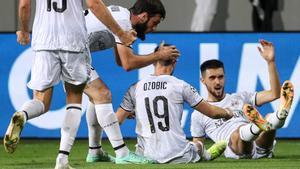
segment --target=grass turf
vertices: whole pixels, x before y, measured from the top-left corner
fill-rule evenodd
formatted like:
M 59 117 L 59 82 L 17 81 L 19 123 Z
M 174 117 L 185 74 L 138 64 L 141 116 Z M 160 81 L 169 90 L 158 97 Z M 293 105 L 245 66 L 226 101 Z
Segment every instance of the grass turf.
M 226 159 L 222 157 L 210 162 L 202 162 L 194 164 L 176 164 L 134 165 L 118 165 L 106 162 L 96 163 L 86 163 L 85 160 L 88 144 L 87 140 L 77 140 L 70 156 L 70 164 L 74 167 L 80 169 L 138 169 L 142 168 L 159 169 L 178 169 L 182 168 L 187 169 L 210 169 L 214 168 L 223 169 L 258 169 L 262 168 L 271 169 L 281 169 L 285 168 L 288 169 L 295 168 L 300 169 L 300 140 L 278 140 L 275 151 L 275 159 L 243 160 L 236 160 Z M 59 140 L 21 140 L 15 153 L 11 154 L 5 153 L 4 148 L 0 148 L 0 169 L 29 169 L 40 168 L 38 169 L 54 168 L 55 162 L 59 144 Z M 112 154 L 113 152 L 108 141 L 106 139 L 103 143 L 103 148 Z M 130 149 L 134 150 L 135 140 L 125 140 Z M 211 144 L 210 142 L 207 147 Z

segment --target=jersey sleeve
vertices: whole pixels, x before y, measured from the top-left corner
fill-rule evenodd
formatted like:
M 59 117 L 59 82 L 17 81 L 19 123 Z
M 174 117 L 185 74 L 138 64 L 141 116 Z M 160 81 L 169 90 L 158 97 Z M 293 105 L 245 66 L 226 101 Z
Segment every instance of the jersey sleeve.
M 254 92 L 240 92 L 239 94 L 243 101 L 243 102 L 254 106 L 255 104 L 256 106 L 256 94 L 258 93 Z
M 204 137 L 205 135 L 205 127 L 203 123 L 202 116 L 201 118 L 202 114 L 201 113 L 195 110 L 192 114 L 191 117 L 191 125 L 190 129 L 192 137 Z
M 135 84 L 133 85 L 129 88 L 124 96 L 122 101 L 120 105 L 120 107 L 126 111 L 130 112 L 134 112 L 135 108 L 135 105 L 136 101 L 134 96 L 135 94 L 136 85 Z
M 117 21 L 121 28 L 125 31 L 130 31 L 132 28 L 130 22 L 129 24 L 127 20 L 119 20 Z M 115 40 L 115 42 L 121 44 L 122 44 L 121 39 L 120 41 L 119 37 L 114 34 L 113 33 Z
M 120 6 L 112 5 L 110 7 L 109 5 L 109 10 L 110 10 L 112 15 L 121 28 L 125 31 L 130 31 L 132 29 L 132 25 L 130 19 L 130 12 L 126 9 Z M 115 38 L 115 42 L 121 44 L 122 44 L 121 39 L 120 41 L 119 37 L 114 34 L 113 34 Z
M 199 94 L 195 88 L 189 84 L 185 82 L 183 82 L 183 99 L 192 107 L 193 107 L 200 103 L 203 99 Z

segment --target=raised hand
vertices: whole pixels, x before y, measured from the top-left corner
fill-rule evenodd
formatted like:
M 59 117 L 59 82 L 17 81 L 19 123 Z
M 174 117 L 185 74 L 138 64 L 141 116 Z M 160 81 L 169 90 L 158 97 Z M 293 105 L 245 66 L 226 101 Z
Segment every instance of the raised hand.
M 262 39 L 262 40 L 259 41 L 262 47 L 263 48 L 259 47 L 258 48 L 258 49 L 260 53 L 261 56 L 269 63 L 269 62 L 273 62 L 275 60 L 275 56 L 274 47 L 272 43 Z

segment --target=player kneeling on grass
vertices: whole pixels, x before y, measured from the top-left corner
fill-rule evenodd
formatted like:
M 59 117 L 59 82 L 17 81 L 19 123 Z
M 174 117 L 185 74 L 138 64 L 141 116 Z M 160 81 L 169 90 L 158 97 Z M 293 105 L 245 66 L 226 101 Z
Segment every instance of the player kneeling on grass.
M 274 50 L 273 44 L 262 39 L 260 42 L 263 48 L 259 48 L 261 56 L 267 61 L 269 73 L 271 90 L 256 92 L 243 92 L 231 94 L 224 93 L 225 76 L 223 63 L 218 60 L 211 60 L 204 62 L 201 66 L 202 83 L 206 86 L 208 93 L 208 101 L 217 106 L 224 107 L 228 107 L 233 110 L 243 111 L 249 120 L 248 120 L 242 115 L 233 117 L 229 120 L 217 119 L 219 120 L 213 119 L 196 111 L 192 113 L 191 132 L 193 137 L 193 141 L 204 141 L 204 136 L 207 136 L 216 142 L 220 140 L 226 140 L 228 145 L 224 153 L 225 157 L 237 159 L 244 158 L 251 158 L 253 159 L 265 157 L 272 157 L 275 141 L 276 129 L 280 128 L 283 126 L 291 106 L 293 98 L 293 87 L 290 81 L 286 81 L 281 88 L 281 94 L 280 91 L 280 85 L 275 63 Z M 262 117 L 254 107 L 256 105 L 258 106 L 272 101 L 280 97 L 281 101 L 281 105 L 277 112 L 269 114 L 267 120 Z
M 201 142 L 189 142 L 186 138 L 185 134 L 180 124 L 181 118 L 183 111 L 183 103 L 186 102 L 195 109 L 214 119 L 221 118 L 230 119 L 233 115 L 231 111 L 226 109 L 220 108 L 207 103 L 198 93 L 193 87 L 184 81 L 172 76 L 176 64 L 176 60 L 171 60 L 163 61 L 161 60 L 154 63 L 155 69 L 154 74 L 139 81 L 130 87 L 124 97 L 120 107 L 117 112 L 117 116 L 120 123 L 122 123 L 126 118 L 134 113 L 136 121 L 137 144 L 136 149 L 136 153 L 152 159 L 160 163 L 193 163 L 202 160 L 206 161 L 215 159 L 222 154 L 226 147 L 226 142 L 220 141 L 207 150 Z

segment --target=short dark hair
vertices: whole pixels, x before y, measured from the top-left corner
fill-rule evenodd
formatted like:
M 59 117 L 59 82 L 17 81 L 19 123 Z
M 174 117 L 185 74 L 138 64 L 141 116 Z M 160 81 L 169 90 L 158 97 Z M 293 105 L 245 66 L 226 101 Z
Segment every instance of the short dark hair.
M 160 14 L 162 18 L 165 18 L 166 14 L 166 10 L 165 10 L 164 6 L 160 0 L 137 0 L 133 6 L 128 10 L 130 10 L 132 14 L 136 15 L 145 12 L 147 12 L 150 17 L 152 17 L 156 15 L 156 14 Z
M 164 66 L 168 66 L 172 64 L 173 62 L 173 60 L 172 59 L 168 59 L 170 60 L 159 61 L 162 62 Z M 159 49 L 160 45 L 156 47 L 154 51 L 155 52 L 157 52 Z M 162 46 L 171 46 L 171 44 L 165 44 Z M 154 66 L 156 64 L 155 62 Z
M 202 74 L 208 69 L 212 69 L 223 68 L 224 72 L 225 71 L 223 62 L 220 62 L 222 61 L 215 59 L 211 59 L 213 60 L 208 60 L 202 63 L 200 67 L 201 73 Z

